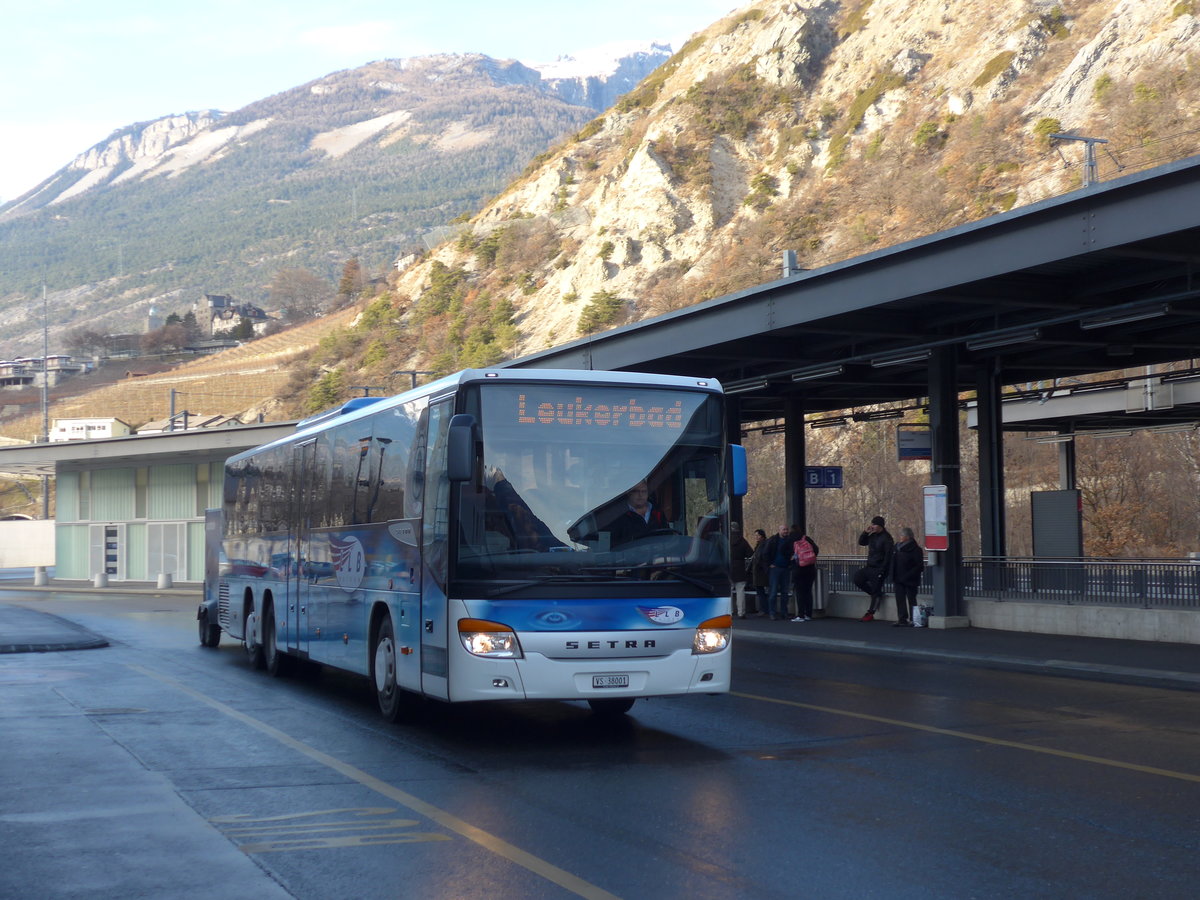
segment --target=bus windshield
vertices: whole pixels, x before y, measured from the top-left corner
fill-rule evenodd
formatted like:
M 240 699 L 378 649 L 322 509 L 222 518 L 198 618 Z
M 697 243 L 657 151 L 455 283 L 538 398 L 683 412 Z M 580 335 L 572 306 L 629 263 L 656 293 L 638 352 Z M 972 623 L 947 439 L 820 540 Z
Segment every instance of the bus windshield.
M 455 577 L 485 595 L 500 596 L 551 585 L 626 582 L 645 593 L 649 582 L 661 582 L 654 592 L 716 595 L 728 593 L 728 545 L 726 523 L 723 425 L 719 397 L 708 392 L 638 387 L 495 383 L 475 387 L 466 404 L 481 426 L 482 458 L 475 478 L 461 487 Z

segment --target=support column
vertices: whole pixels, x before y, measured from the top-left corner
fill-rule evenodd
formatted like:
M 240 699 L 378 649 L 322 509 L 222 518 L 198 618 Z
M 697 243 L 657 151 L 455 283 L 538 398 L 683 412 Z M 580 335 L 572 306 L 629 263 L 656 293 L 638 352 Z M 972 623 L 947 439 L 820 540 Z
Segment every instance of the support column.
M 1059 469 L 1059 486 L 1061 490 L 1076 490 L 1076 451 L 1074 439 L 1057 444 Z
M 934 611 L 931 627 L 964 627 L 970 623 L 962 614 L 962 517 L 957 369 L 957 352 L 955 347 L 944 347 L 934 351 L 930 360 L 929 377 L 930 416 L 932 438 L 932 478 L 934 483 L 946 485 L 947 498 L 948 550 L 938 553 L 938 564 L 933 567 Z
M 784 433 L 785 453 L 785 482 L 787 523 L 807 528 L 804 472 L 806 464 L 806 456 L 804 422 L 804 406 L 801 398 L 787 397 L 785 401 L 785 429 Z
M 1006 556 L 1006 520 L 1004 466 L 1004 446 L 1000 370 L 997 362 L 989 366 L 980 368 L 977 374 L 977 435 L 979 464 L 980 556 L 997 558 Z

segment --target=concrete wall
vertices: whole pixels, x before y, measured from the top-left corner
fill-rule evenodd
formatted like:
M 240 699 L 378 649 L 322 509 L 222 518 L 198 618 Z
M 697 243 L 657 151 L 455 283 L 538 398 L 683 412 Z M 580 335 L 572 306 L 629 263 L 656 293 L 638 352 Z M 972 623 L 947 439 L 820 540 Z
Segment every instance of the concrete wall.
M 1195 644 L 1200 644 L 1200 611 L 1132 608 L 1128 607 L 1021 602 L 966 598 L 964 602 L 964 617 L 973 627 L 1024 632 Z M 867 609 L 868 601 L 863 593 L 831 592 L 826 598 L 825 616 L 860 618 Z M 877 619 L 895 621 L 894 594 L 886 594 Z M 932 597 L 920 596 L 918 602 L 932 604 Z
M 55 520 L 18 520 L 16 521 L 0 521 L 0 568 L 16 568 L 55 565 Z

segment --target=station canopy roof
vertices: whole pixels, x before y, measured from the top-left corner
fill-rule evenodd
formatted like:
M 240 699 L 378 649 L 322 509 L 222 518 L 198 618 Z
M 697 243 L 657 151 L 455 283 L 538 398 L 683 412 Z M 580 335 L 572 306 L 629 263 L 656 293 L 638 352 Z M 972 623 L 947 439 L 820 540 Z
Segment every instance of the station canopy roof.
M 1059 399 L 1100 374 L 1175 363 L 1168 384 L 1199 382 L 1200 378 L 1200 156 L 1053 198 L 991 218 L 770 283 L 516 360 L 512 366 L 628 370 L 718 378 L 740 401 L 743 424 L 782 418 L 788 398 L 798 399 L 806 413 L 837 412 L 900 401 L 919 404 L 927 394 L 929 359 L 947 347 L 954 354 L 961 391 L 971 391 L 997 367 L 1011 402 L 1036 401 L 1051 388 Z M 1163 390 L 1156 409 L 1102 411 L 1081 412 L 1081 404 L 1057 403 L 1036 420 L 1005 425 L 1029 429 L 1112 428 L 1145 413 L 1143 427 L 1197 420 L 1200 407 L 1186 402 L 1167 407 Z M 1106 386 L 1127 396 L 1138 385 L 1124 377 Z

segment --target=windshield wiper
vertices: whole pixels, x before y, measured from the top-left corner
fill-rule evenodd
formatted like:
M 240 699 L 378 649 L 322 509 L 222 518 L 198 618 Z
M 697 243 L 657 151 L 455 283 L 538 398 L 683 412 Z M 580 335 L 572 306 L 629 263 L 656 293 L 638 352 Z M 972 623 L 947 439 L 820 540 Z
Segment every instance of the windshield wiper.
M 545 584 L 563 583 L 580 584 L 594 583 L 575 575 L 547 575 L 540 578 L 513 582 L 498 586 L 487 592 L 486 596 L 490 598 L 505 595 L 520 590 Z
M 685 582 L 704 591 L 707 594 L 714 593 L 712 582 L 705 581 L 675 569 L 670 569 L 664 568 L 656 570 L 656 574 L 668 575 Z

